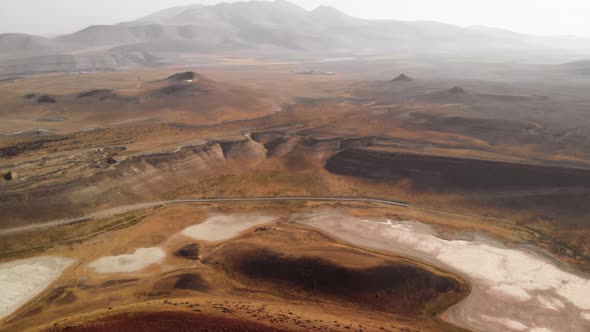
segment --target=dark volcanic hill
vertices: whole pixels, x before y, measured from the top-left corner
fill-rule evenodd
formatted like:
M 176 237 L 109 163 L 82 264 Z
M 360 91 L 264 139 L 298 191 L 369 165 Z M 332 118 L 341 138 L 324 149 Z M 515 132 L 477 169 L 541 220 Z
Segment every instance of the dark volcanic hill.
M 172 75 L 167 78 L 167 80 L 174 83 L 197 79 L 202 78 L 204 78 L 202 76 L 194 72 L 185 72 Z
M 393 82 L 410 82 L 414 81 L 414 79 L 410 77 L 405 74 L 401 74 L 394 79 L 390 81 Z

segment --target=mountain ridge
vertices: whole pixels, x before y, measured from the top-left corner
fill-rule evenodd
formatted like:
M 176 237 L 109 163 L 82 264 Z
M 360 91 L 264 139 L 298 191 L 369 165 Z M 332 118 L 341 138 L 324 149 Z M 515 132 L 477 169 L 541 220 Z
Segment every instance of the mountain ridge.
M 20 59 L 32 57 L 93 52 L 116 53 L 136 52 L 149 53 L 159 57 L 163 54 L 197 53 L 202 54 L 248 51 L 265 55 L 293 53 L 306 54 L 352 53 L 359 52 L 416 54 L 421 52 L 460 55 L 472 53 L 503 53 L 507 54 L 537 50 L 550 53 L 556 50 L 563 52 L 584 48 L 590 55 L 590 38 L 587 43 L 576 40 L 537 37 L 503 30 L 465 28 L 443 23 L 428 21 L 369 20 L 352 17 L 333 7 L 322 6 L 310 11 L 284 0 L 270 1 L 248 1 L 210 5 L 191 5 L 168 8 L 134 20 L 113 25 L 93 25 L 72 33 L 51 38 L 24 34 L 0 34 L 0 59 Z

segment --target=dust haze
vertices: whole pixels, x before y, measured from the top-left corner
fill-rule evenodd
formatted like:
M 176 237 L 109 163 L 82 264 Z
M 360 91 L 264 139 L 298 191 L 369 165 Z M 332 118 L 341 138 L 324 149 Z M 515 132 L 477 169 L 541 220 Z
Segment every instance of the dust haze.
M 8 331 L 365 331 L 590 331 L 590 246 L 590 138 L 590 26 L 582 16 L 590 9 L 584 1 L 338 1 L 259 1 L 190 3 L 183 1 L 10 1 L 0 23 L 0 329 Z

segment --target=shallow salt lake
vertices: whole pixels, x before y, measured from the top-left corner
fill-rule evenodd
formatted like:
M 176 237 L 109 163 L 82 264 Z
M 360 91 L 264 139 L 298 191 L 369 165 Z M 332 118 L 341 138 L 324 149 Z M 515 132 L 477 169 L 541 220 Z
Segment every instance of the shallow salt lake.
M 212 216 L 207 219 L 201 224 L 186 228 L 180 233 L 183 235 L 192 238 L 196 240 L 214 242 L 228 240 L 238 235 L 242 232 L 252 227 L 266 224 L 274 222 L 276 218 L 272 216 L 260 215 L 236 214 L 230 215 L 218 215 Z
M 141 248 L 137 249 L 131 254 L 126 254 L 114 256 L 110 256 L 102 257 L 90 263 L 88 266 L 98 273 L 104 274 L 113 273 L 125 273 L 136 272 L 144 269 L 151 265 L 159 263 L 165 259 L 166 253 L 162 248 L 156 247 L 151 248 Z
M 5 318 L 44 290 L 64 272 L 68 267 L 74 263 L 73 259 L 59 257 L 45 256 L 19 260 L 0 264 L 0 319 Z
M 443 239 L 428 225 L 412 221 L 362 220 L 333 211 L 320 211 L 295 217 L 293 221 L 317 228 L 339 239 L 356 245 L 399 253 L 427 262 L 440 268 L 452 271 L 467 278 L 473 286 L 472 293 L 462 302 L 448 310 L 444 317 L 448 322 L 477 331 L 525 331 L 536 332 L 590 331 L 590 280 L 573 272 L 565 270 L 541 254 L 525 248 L 505 246 L 498 242 L 481 237 L 470 240 Z
M 216 215 L 208 218 L 201 224 L 186 228 L 180 234 L 197 240 L 214 242 L 230 239 L 238 235 L 245 230 L 254 226 L 267 224 L 275 221 L 275 217 L 262 215 L 249 215 L 237 214 L 235 215 Z M 107 256 L 99 258 L 88 264 L 88 267 L 100 274 L 127 273 L 138 272 L 152 265 L 161 263 L 167 256 L 166 251 L 160 247 L 153 247 L 151 248 L 141 248 L 137 249 L 132 253 L 113 256 Z

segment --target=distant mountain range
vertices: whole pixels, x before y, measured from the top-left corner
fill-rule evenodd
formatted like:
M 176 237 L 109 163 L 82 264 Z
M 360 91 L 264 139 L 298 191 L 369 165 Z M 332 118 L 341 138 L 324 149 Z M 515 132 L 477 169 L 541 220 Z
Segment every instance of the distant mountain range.
M 74 71 L 77 65 L 103 62 L 109 66 L 134 64 L 143 65 L 147 60 L 159 57 L 167 57 L 179 53 L 215 53 L 244 51 L 265 54 L 326 54 L 364 52 L 433 53 L 458 54 L 484 52 L 505 53 L 544 50 L 548 52 L 585 49 L 590 53 L 590 39 L 540 37 L 516 33 L 504 30 L 478 27 L 465 28 L 435 22 L 419 21 L 370 20 L 354 18 L 330 7 L 323 6 L 310 11 L 283 0 L 277 0 L 273 2 L 259 1 L 183 6 L 166 9 L 133 21 L 112 25 L 95 25 L 73 33 L 52 38 L 23 34 L 0 34 L 0 74 L 19 68 L 23 71 L 40 70 L 44 65 L 48 71 L 61 67 L 71 66 Z M 61 56 L 66 56 L 67 65 L 59 64 Z M 30 67 L 28 63 L 36 63 L 37 67 Z M 94 61 L 95 56 L 103 59 Z

